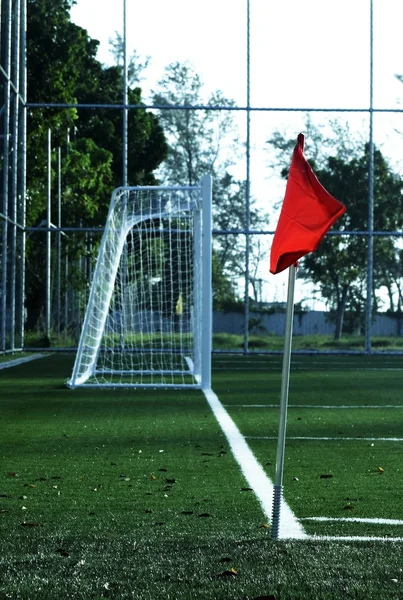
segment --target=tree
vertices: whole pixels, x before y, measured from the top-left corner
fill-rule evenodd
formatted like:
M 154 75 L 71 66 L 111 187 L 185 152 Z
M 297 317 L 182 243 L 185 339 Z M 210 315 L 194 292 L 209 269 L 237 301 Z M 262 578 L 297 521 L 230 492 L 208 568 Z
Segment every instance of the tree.
M 27 78 L 28 100 L 33 103 L 70 103 L 75 101 L 75 92 L 82 62 L 82 56 L 95 55 L 98 42 L 90 41 L 83 30 L 70 22 L 69 12 L 71 4 L 68 0 L 28 0 L 27 9 Z M 27 129 L 27 224 L 34 226 L 41 217 L 46 205 L 47 157 L 47 137 L 49 128 L 52 133 L 53 143 L 59 144 L 73 125 L 77 117 L 77 112 L 74 108 L 60 109 L 32 108 L 28 110 Z
M 155 185 L 157 181 L 154 172 L 167 155 L 167 146 L 164 133 L 157 117 L 152 113 L 141 108 L 128 110 L 128 185 Z M 77 124 L 77 135 L 91 138 L 99 146 L 111 152 L 113 159 L 112 163 L 113 183 L 115 187 L 121 185 L 123 168 L 123 113 L 121 109 L 106 109 L 100 108 L 95 111 L 82 109 L 78 110 L 79 120 Z M 122 69 L 118 66 L 109 67 L 105 68 L 98 64 L 93 71 L 98 74 L 92 83 L 78 89 L 77 96 L 80 103 L 97 104 L 102 92 L 102 102 L 109 104 L 120 104 L 122 100 Z M 141 106 L 141 88 L 128 89 L 128 103 Z
M 62 147 L 62 202 L 63 226 L 104 225 L 112 190 L 122 183 L 122 109 L 30 108 L 28 112 L 27 159 L 27 225 L 38 226 L 46 216 L 47 186 L 47 137 L 49 128 L 52 133 L 52 148 Z M 122 67 L 104 67 L 96 58 L 98 42 L 89 37 L 87 31 L 71 22 L 70 17 L 71 0 L 28 0 L 27 13 L 28 26 L 27 31 L 28 100 L 32 103 L 58 103 L 65 104 L 86 103 L 97 104 L 101 102 L 122 104 Z M 155 183 L 156 179 L 153 173 L 165 156 L 167 150 L 163 132 L 156 116 L 142 108 L 129 111 L 128 120 L 130 143 L 128 160 L 130 184 Z M 29 326 L 34 327 L 44 304 L 44 279 L 45 247 L 43 235 L 33 234 L 27 243 L 27 262 L 26 299 Z M 69 257 L 89 254 L 84 244 L 70 242 Z M 129 102 L 141 105 L 141 89 L 129 89 Z M 56 168 L 52 169 L 52 197 L 56 197 Z M 57 164 L 53 154 L 53 167 Z M 66 141 L 70 132 L 70 143 Z
M 308 115 L 305 127 L 310 162 L 324 187 L 347 206 L 347 213 L 335 223 L 334 230 L 365 231 L 368 226 L 368 178 L 369 146 L 358 134 L 352 134 L 348 125 L 335 121 L 329 122 L 326 127 L 315 125 Z M 351 236 L 327 235 L 316 252 L 306 256 L 301 262 L 300 276 L 317 284 L 335 319 L 335 338 L 340 338 L 345 314 L 349 319 L 348 327 L 350 331 L 358 329 L 363 322 L 366 290 L 367 255 L 367 238 L 363 236 Z M 378 148 L 374 149 L 374 230 L 395 231 L 401 228 L 403 221 L 402 181 Z M 399 249 L 394 238 L 374 237 L 374 310 L 380 302 L 375 292 L 385 285 L 391 298 L 393 284 L 398 289 L 396 282 L 399 271 Z M 274 168 L 281 171 L 283 177 L 287 176 L 290 157 L 295 140 L 288 137 L 284 132 L 276 131 L 268 141 L 269 146 L 274 152 L 271 158 Z
M 64 158 L 62 172 L 63 184 L 63 199 L 62 208 L 63 226 L 68 227 L 76 226 L 84 222 L 88 225 L 99 224 L 99 214 L 108 210 L 112 175 L 111 167 L 112 157 L 109 152 L 100 148 L 90 139 L 73 140 L 69 147 L 69 151 Z M 46 259 L 45 237 L 43 233 L 32 233 L 27 237 L 26 287 L 27 329 L 33 329 L 37 323 L 45 303 L 46 295 L 44 280 L 44 267 Z M 75 266 L 83 255 L 87 255 L 87 250 L 83 235 L 69 236 L 64 244 L 63 258 L 68 250 L 70 266 L 69 275 L 69 284 L 78 289 L 84 289 L 88 284 L 84 275 L 80 276 Z M 38 201 L 33 204 L 30 218 L 34 221 L 43 215 L 42 204 Z M 57 154 L 52 151 L 52 170 L 53 174 L 57 173 Z M 31 188 L 31 195 L 42 193 L 45 198 L 48 190 L 40 188 L 35 190 Z M 54 175 L 54 182 L 53 189 L 57 188 Z
M 160 176 L 165 182 L 176 185 L 195 185 L 206 172 L 213 176 L 213 218 L 214 228 L 226 232 L 230 230 L 245 230 L 247 225 L 245 215 L 246 182 L 236 178 L 231 172 L 239 157 L 241 148 L 230 110 L 213 110 L 215 106 L 233 107 L 235 102 L 224 97 L 221 91 L 214 92 L 205 99 L 202 80 L 189 63 L 176 63 L 167 66 L 164 76 L 159 83 L 157 91 L 153 93 L 153 104 L 159 107 L 159 117 L 168 141 L 168 155 L 158 172 Z M 214 243 L 214 252 L 215 268 L 213 272 L 213 287 L 222 286 L 223 289 L 215 293 L 215 308 L 222 302 L 221 298 L 230 297 L 229 288 L 235 295 L 231 281 L 245 274 L 245 238 L 241 235 L 224 234 L 215 236 Z M 257 210 L 251 198 L 250 227 L 258 229 L 265 219 L 265 215 Z M 261 257 L 251 251 L 251 255 L 257 262 Z M 252 239 L 251 250 L 256 247 Z M 221 267 L 221 275 L 217 272 Z M 182 108 L 168 108 L 173 106 Z M 196 108 L 202 106 L 208 108 Z
M 342 332 L 344 314 L 350 303 L 351 314 L 359 315 L 358 306 L 362 308 L 364 299 L 363 289 L 366 277 L 367 259 L 367 237 L 358 235 L 332 236 L 326 237 L 317 251 L 306 256 L 303 261 L 302 275 L 319 286 L 322 295 L 336 315 L 336 323 L 335 338 L 339 339 Z M 327 190 L 346 204 L 348 212 L 335 224 L 335 229 L 341 231 L 365 231 L 368 226 L 368 170 L 369 150 L 367 144 L 361 154 L 348 160 L 334 157 L 328 158 L 324 167 L 316 170 L 317 176 Z M 393 172 L 387 161 L 379 150 L 375 148 L 374 155 L 374 230 L 395 231 L 403 226 L 403 183 L 401 178 Z M 378 288 L 386 282 L 384 274 L 396 255 L 397 249 L 392 238 L 375 237 L 374 242 L 374 255 L 376 259 L 376 267 L 374 271 L 374 289 Z
M 96 59 L 98 42 L 89 37 L 87 31 L 71 22 L 70 15 L 71 0 L 28 0 L 28 37 L 27 41 L 28 65 L 28 85 L 29 101 L 33 103 L 49 102 L 55 103 L 122 104 L 122 66 L 106 67 Z M 122 109 L 83 109 L 67 108 L 37 109 L 29 110 L 28 127 L 28 184 L 30 199 L 46 180 L 46 140 L 48 128 L 52 130 L 53 146 L 66 146 L 66 134 L 74 129 L 74 140 L 92 140 L 75 146 L 75 152 L 85 152 L 90 146 L 93 155 L 97 147 L 110 153 L 113 162 L 107 161 L 112 172 L 104 172 L 109 188 L 107 192 L 109 197 L 113 187 L 121 184 L 122 168 Z M 165 157 L 167 150 L 164 134 L 156 116 L 142 108 L 129 110 L 128 123 L 130 144 L 129 153 L 129 178 L 131 184 L 156 183 L 153 172 Z M 141 106 L 141 88 L 129 89 L 129 102 Z M 92 198 L 93 203 L 102 205 L 102 198 Z M 103 224 L 104 210 L 99 215 L 99 222 Z M 35 207 L 34 214 L 37 219 L 40 210 Z M 43 194 L 39 194 L 44 208 Z
M 137 83 L 140 83 L 143 78 L 142 73 L 148 66 L 150 62 L 150 56 L 146 56 L 143 61 L 135 49 L 127 58 L 128 83 L 132 86 Z M 115 37 L 109 39 L 109 44 L 111 49 L 111 53 L 115 60 L 116 65 L 123 67 L 124 45 L 124 40 L 119 32 L 115 31 Z
M 304 133 L 305 137 L 305 150 L 309 160 L 319 168 L 325 166 L 328 157 L 333 156 L 347 161 L 353 156 L 360 154 L 366 140 L 358 133 L 352 133 L 348 122 L 342 122 L 337 119 L 331 119 L 325 123 L 321 122 L 315 123 L 309 112 L 305 117 Z M 270 161 L 268 166 L 277 173 L 281 171 L 282 176 L 287 175 L 291 157 L 296 141 L 295 132 L 274 130 L 267 142 L 270 153 Z
M 177 63 L 170 64 L 166 69 L 165 76 L 158 82 L 158 91 L 153 93 L 153 104 L 160 107 L 183 106 L 187 108 L 171 110 L 162 108 L 159 113 L 168 141 L 169 153 L 161 168 L 165 180 L 175 185 L 183 184 L 195 185 L 204 173 L 223 173 L 236 162 L 237 153 L 239 149 L 234 125 L 229 111 L 215 111 L 209 108 L 198 109 L 194 110 L 190 108 L 202 105 L 209 107 L 220 106 L 234 106 L 233 101 L 225 98 L 220 91 L 211 94 L 204 103 L 203 84 L 200 78 L 189 63 Z M 223 149 L 229 146 L 233 151 L 223 156 Z

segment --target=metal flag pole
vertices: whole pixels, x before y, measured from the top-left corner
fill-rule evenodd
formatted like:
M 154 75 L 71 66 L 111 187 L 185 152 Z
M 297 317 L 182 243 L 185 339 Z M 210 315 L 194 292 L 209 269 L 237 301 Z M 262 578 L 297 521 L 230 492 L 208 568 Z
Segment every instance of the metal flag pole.
M 284 348 L 281 387 L 280 410 L 280 416 L 277 447 L 276 464 L 276 470 L 273 499 L 271 528 L 272 534 L 272 539 L 277 540 L 279 537 L 281 505 L 282 501 L 284 461 L 286 430 L 288 399 L 290 371 L 292 339 L 294 308 L 294 296 L 296 272 L 296 264 L 289 267 L 286 319 Z

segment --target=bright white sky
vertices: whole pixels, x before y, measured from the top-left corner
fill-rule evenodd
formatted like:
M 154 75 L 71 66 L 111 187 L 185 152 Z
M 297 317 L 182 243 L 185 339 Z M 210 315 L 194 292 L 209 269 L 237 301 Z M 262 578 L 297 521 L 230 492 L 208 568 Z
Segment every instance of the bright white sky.
M 256 106 L 301 107 L 368 107 L 369 71 L 369 0 L 283 0 L 276 2 L 265 0 L 250 0 L 251 12 L 251 30 L 252 104 Z M 141 54 L 151 56 L 150 80 L 158 79 L 166 65 L 173 61 L 191 60 L 209 89 L 219 89 L 242 105 L 246 103 L 246 0 L 205 0 L 201 3 L 190 0 L 127 0 L 128 51 L 134 48 Z M 375 94 L 375 105 L 380 108 L 396 106 L 397 96 L 403 96 L 400 89 L 403 85 L 394 81 L 394 73 L 403 73 L 403 59 L 401 51 L 401 25 L 403 21 L 403 3 L 399 0 L 374 0 Z M 72 11 L 72 18 L 78 24 L 86 28 L 91 36 L 102 43 L 98 59 L 108 63 L 108 39 L 123 28 L 123 0 L 78 0 Z
M 251 107 L 305 108 L 369 108 L 370 0 L 250 0 L 251 16 Z M 141 0 L 127 0 L 128 54 L 134 49 L 142 56 L 151 56 L 142 86 L 145 100 L 163 74 L 165 66 L 174 61 L 190 61 L 205 83 L 206 95 L 217 89 L 243 107 L 246 103 L 246 0 Z M 396 80 L 395 74 L 403 74 L 402 29 L 403 17 L 403 0 L 374 0 L 374 108 L 402 108 L 403 85 Z M 267 113 L 251 113 L 251 172 L 252 194 L 267 205 L 268 176 L 267 155 L 263 150 L 272 130 L 286 127 L 292 135 L 304 129 L 305 113 Z M 90 36 L 101 42 L 98 58 L 105 63 L 112 62 L 107 43 L 116 31 L 123 32 L 123 0 L 78 0 L 71 13 L 73 21 L 88 30 Z M 403 114 L 376 114 L 374 118 L 374 140 L 400 169 L 403 138 L 395 130 L 403 131 Z M 330 113 L 319 117 L 321 121 L 338 117 L 366 137 L 368 129 L 368 115 Z M 281 189 L 269 200 L 270 206 L 281 200 Z M 239 113 L 241 133 L 245 131 L 245 114 Z M 269 226 L 274 229 L 278 216 L 273 212 L 273 220 Z M 309 139 L 305 151 L 309 157 Z M 283 290 L 277 299 L 283 300 Z

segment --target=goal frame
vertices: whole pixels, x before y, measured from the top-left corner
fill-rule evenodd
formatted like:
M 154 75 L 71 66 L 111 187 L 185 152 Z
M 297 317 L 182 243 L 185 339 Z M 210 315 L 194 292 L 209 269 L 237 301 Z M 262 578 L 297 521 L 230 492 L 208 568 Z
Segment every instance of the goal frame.
M 204 175 L 196 186 L 124 186 L 114 189 L 95 267 L 72 375 L 66 385 L 72 389 L 79 387 L 100 388 L 159 388 L 188 388 L 211 389 L 212 317 L 212 179 L 210 175 Z M 108 315 L 109 306 L 126 238 L 135 225 L 133 218 L 123 222 L 121 230 L 116 229 L 112 230 L 112 224 L 119 200 L 126 192 L 149 191 L 159 192 L 199 192 L 199 201 L 193 210 L 193 295 L 202 286 L 200 300 L 194 303 L 194 313 L 192 318 L 193 330 L 193 360 L 185 357 L 193 383 L 182 383 L 94 382 L 88 380 L 95 376 L 98 356 L 101 349 L 101 343 Z M 103 270 L 109 245 L 118 243 L 119 251 L 114 258 L 112 269 L 107 278 L 107 293 L 103 293 L 102 306 L 98 308 L 95 303 L 100 285 L 105 281 Z M 158 213 L 151 213 L 144 216 L 139 222 L 165 215 Z M 93 325 L 95 315 L 100 323 L 96 330 Z M 85 360 L 88 364 L 83 373 L 84 353 L 88 352 Z M 196 260 L 196 252 L 201 253 L 200 260 Z M 168 215 L 174 216 L 180 212 Z

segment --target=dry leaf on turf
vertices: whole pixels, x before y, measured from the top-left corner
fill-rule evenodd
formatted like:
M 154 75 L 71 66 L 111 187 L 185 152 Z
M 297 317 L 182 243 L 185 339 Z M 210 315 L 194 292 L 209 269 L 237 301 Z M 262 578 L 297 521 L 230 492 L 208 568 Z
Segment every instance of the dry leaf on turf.
M 217 577 L 234 577 L 238 576 L 238 575 L 237 571 L 233 568 L 229 569 L 231 570 L 227 570 L 217 575 Z

